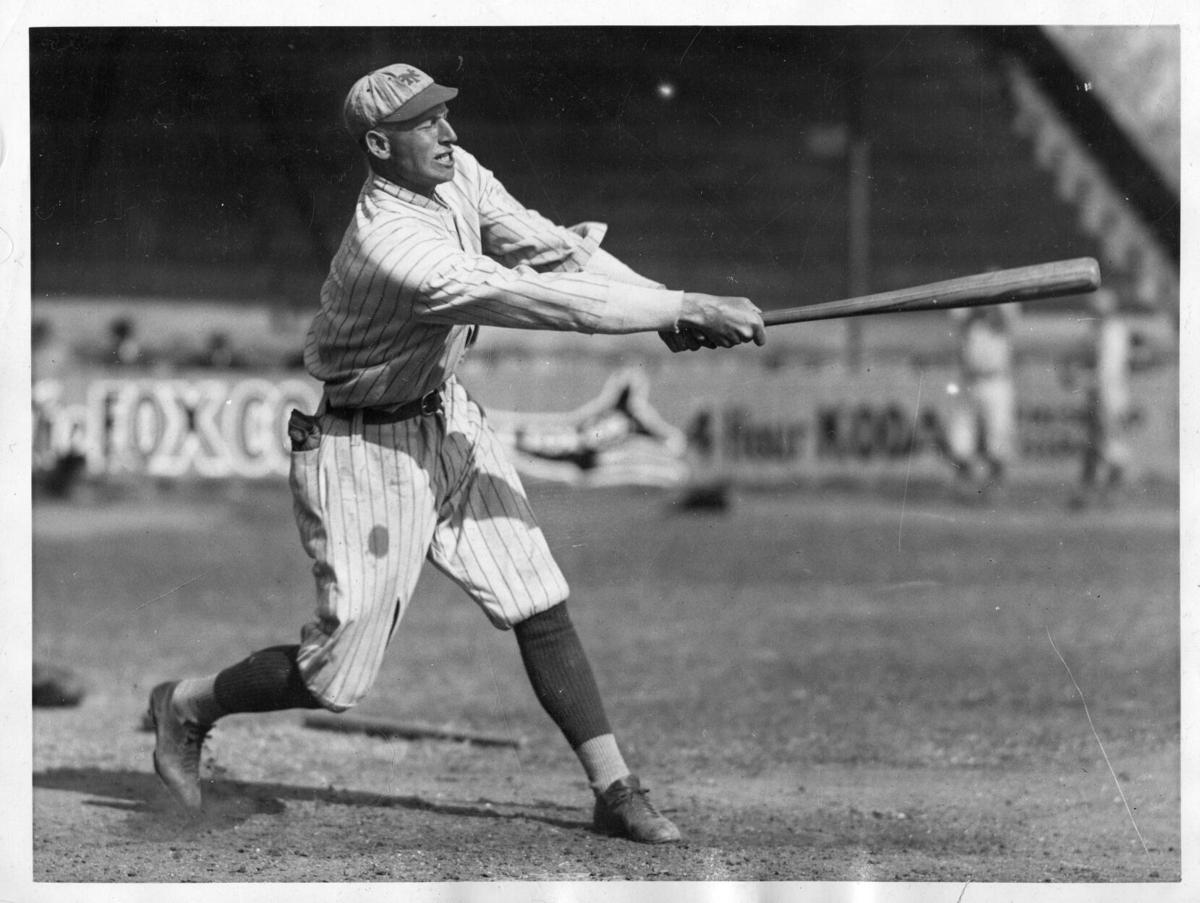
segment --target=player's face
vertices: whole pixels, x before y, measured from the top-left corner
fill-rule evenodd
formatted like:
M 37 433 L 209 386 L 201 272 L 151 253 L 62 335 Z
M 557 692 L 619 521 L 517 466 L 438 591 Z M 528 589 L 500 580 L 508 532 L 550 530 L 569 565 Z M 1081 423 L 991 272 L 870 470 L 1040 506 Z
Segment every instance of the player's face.
M 453 149 L 458 137 L 449 122 L 447 106 L 441 104 L 419 118 L 401 123 L 383 124 L 378 129 L 386 136 L 389 153 L 385 175 L 404 187 L 421 194 L 430 195 L 436 186 L 452 179 L 455 171 Z

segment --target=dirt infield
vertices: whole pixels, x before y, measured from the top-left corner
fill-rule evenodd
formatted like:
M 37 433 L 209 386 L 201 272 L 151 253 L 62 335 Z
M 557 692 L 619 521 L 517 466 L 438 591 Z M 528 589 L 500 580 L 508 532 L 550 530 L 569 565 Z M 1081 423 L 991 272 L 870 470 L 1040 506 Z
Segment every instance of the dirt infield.
M 1058 494 L 1032 492 L 981 508 L 942 499 L 846 493 L 738 494 L 728 513 L 682 514 L 664 492 L 533 487 L 534 504 L 574 589 L 571 605 L 626 752 L 686 837 L 676 848 L 648 848 L 600 837 L 589 830 L 590 796 L 571 754 L 529 692 L 512 636 L 498 632 L 443 577 L 426 574 L 364 714 L 523 737 L 521 748 L 490 748 L 455 742 L 378 739 L 305 730 L 298 712 L 226 719 L 213 733 L 206 758 L 208 811 L 194 820 L 174 812 L 149 767 L 150 735 L 139 729 L 146 693 L 163 677 L 210 672 L 263 645 L 293 641 L 312 604 L 307 565 L 295 539 L 286 487 L 277 485 L 37 504 L 34 515 L 34 654 L 78 667 L 92 688 L 81 708 L 35 711 L 33 741 L 33 875 L 39 882 L 489 882 L 516 881 L 949 882 L 938 899 L 973 899 L 966 886 L 992 882 L 1170 885 L 1181 878 L 1177 513 L 1173 505 L 1136 496 L 1120 509 L 1067 515 Z

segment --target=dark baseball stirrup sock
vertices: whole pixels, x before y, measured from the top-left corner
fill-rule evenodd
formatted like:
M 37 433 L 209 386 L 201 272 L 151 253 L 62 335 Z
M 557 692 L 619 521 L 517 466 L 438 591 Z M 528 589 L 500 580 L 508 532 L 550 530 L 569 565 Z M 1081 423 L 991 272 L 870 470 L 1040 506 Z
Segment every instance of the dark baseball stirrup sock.
M 319 704 L 305 685 L 300 675 L 297 663 L 298 645 L 272 647 L 255 652 L 244 660 L 219 672 L 213 677 L 181 680 L 174 691 L 173 703 L 183 718 L 202 724 L 211 724 L 224 715 L 239 713 L 265 712 L 297 708 L 319 708 Z
M 302 679 L 297 662 L 299 645 L 286 645 L 267 648 L 254 653 L 244 660 L 219 672 L 214 681 L 214 697 L 227 714 L 275 711 L 296 708 L 320 708 L 319 704 Z
M 571 621 L 564 602 L 517 624 L 514 629 L 525 669 L 538 700 L 560 729 L 579 758 L 593 787 L 603 790 L 614 781 L 629 774 L 612 733 L 589 661 Z

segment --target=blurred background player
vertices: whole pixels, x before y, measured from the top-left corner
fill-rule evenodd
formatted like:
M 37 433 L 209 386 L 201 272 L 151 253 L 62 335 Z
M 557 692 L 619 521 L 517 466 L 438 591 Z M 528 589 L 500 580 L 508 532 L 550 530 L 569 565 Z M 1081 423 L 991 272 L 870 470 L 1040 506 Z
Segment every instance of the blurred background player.
M 983 497 L 1003 487 L 1015 450 L 1016 413 L 1012 335 L 1018 312 L 1014 303 L 952 310 L 948 313 L 957 324 L 960 380 L 947 427 L 946 452 L 955 469 L 957 485 L 965 497 Z
M 1108 504 L 1113 500 L 1113 493 L 1127 480 L 1130 457 L 1128 436 L 1132 412 L 1130 375 L 1133 364 L 1132 357 L 1133 339 L 1130 328 L 1120 313 L 1118 297 L 1114 289 L 1102 287 L 1090 296 L 1091 315 L 1089 342 L 1082 356 L 1083 369 L 1086 375 L 1085 436 L 1079 489 L 1070 502 L 1072 507 L 1081 508 L 1097 503 Z

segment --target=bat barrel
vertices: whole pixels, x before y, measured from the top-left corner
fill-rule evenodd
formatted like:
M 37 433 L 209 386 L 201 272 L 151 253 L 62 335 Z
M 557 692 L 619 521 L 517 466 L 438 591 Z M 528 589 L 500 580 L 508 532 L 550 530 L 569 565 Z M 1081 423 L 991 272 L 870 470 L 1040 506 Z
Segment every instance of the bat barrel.
M 978 274 L 898 290 L 798 307 L 764 312 L 764 323 L 769 326 L 800 322 L 888 313 L 937 310 L 1030 301 L 1096 291 L 1100 284 L 1100 265 L 1092 258 L 1076 258 Z

